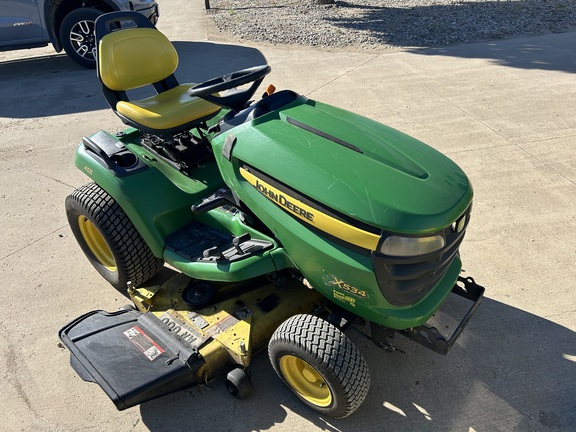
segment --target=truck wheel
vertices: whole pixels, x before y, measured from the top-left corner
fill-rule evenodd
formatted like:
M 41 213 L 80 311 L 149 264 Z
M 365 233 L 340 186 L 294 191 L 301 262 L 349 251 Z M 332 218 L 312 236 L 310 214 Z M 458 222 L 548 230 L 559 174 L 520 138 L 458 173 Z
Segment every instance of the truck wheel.
M 163 260 L 155 257 L 150 249 L 119 205 L 112 197 L 95 183 L 90 183 L 77 189 L 66 198 L 65 205 L 68 221 L 72 231 L 81 248 L 95 269 L 112 285 L 125 295 L 127 284 L 130 280 L 134 286 L 138 286 L 158 273 L 163 265 Z
M 63 20 L 60 29 L 60 40 L 65 51 L 70 58 L 79 64 L 88 68 L 96 68 L 96 44 L 94 32 L 95 21 L 103 12 L 98 9 L 85 7 L 76 9 L 69 13 Z
M 356 410 L 366 397 L 370 384 L 370 377 L 367 364 L 357 348 L 344 333 L 324 320 L 312 315 L 295 315 L 280 325 L 269 341 L 269 356 L 274 369 L 285 384 L 307 405 L 324 415 L 337 418 L 346 417 Z

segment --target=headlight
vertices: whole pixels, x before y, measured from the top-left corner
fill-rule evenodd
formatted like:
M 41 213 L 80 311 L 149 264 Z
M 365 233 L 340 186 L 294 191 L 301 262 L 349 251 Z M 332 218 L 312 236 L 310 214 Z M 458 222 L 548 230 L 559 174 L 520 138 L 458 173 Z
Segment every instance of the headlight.
M 424 237 L 406 237 L 393 235 L 385 239 L 379 251 L 385 255 L 406 257 L 422 255 L 434 252 L 441 249 L 445 246 L 445 240 L 441 235 L 437 235 Z
M 452 224 L 452 230 L 457 233 L 458 233 L 462 232 L 465 227 L 467 218 L 465 215 L 458 220 Z

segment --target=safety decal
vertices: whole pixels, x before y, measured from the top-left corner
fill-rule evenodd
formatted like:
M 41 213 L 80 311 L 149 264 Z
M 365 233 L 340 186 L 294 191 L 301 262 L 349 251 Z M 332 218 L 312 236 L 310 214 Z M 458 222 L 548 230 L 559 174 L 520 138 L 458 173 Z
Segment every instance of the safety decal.
M 141 329 L 137 325 L 127 330 L 123 332 L 123 333 L 134 346 L 141 352 L 151 361 L 153 361 L 165 351 L 151 338 Z
M 219 334 L 223 333 L 229 329 L 245 319 L 249 316 L 253 314 L 253 311 L 247 307 L 244 306 L 235 311 L 232 315 L 225 314 L 224 318 L 218 320 L 215 324 L 210 327 L 205 331 L 207 335 L 213 337 Z

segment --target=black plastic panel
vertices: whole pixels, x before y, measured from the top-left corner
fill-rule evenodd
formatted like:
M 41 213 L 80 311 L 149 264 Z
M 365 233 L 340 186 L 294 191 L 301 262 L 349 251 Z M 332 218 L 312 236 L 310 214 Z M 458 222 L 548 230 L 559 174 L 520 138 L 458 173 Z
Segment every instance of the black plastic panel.
M 59 333 L 60 339 L 70 351 L 70 364 L 83 380 L 98 383 L 120 411 L 155 398 L 189 387 L 197 383 L 195 372 L 203 363 L 193 346 L 170 333 L 168 327 L 151 313 L 144 314 L 134 310 L 124 310 L 112 313 L 97 311 L 89 312 L 66 325 Z

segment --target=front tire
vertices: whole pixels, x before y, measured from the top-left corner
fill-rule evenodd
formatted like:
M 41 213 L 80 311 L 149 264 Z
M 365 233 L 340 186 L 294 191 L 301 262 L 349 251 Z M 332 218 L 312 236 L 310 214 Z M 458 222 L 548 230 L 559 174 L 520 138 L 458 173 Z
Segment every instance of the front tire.
M 138 286 L 158 273 L 163 265 L 163 260 L 155 257 L 126 214 L 112 197 L 95 183 L 90 183 L 77 189 L 66 198 L 65 205 L 68 221 L 72 231 L 81 248 L 94 268 L 113 286 L 125 295 L 127 284 L 130 280 L 134 286 Z
M 315 316 L 302 314 L 293 316 L 280 325 L 271 338 L 269 344 L 269 356 L 276 373 L 302 402 L 324 415 L 337 418 L 343 418 L 353 413 L 361 404 L 367 395 L 370 384 L 370 376 L 366 362 L 356 347 L 344 333 L 327 322 Z
M 63 20 L 60 29 L 60 38 L 62 46 L 69 57 L 82 66 L 89 68 L 96 68 L 96 43 L 94 31 L 95 20 L 104 13 L 98 9 L 85 7 L 76 9 L 69 13 Z

